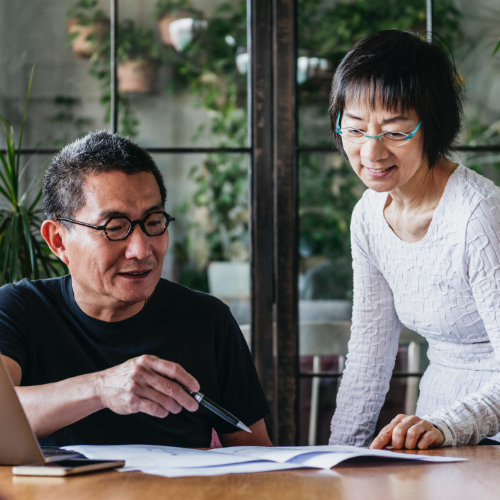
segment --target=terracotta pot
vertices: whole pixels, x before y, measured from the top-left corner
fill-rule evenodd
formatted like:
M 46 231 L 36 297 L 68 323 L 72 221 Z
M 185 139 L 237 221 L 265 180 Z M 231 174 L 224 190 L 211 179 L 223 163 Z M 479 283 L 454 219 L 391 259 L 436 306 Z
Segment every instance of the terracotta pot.
M 152 91 L 156 70 L 156 66 L 151 61 L 141 60 L 132 60 L 124 62 L 118 64 L 117 69 L 118 82 L 119 86 L 119 91 L 123 93 L 148 93 Z
M 78 57 L 89 58 L 97 49 L 104 39 L 104 38 L 109 31 L 109 22 L 108 20 L 96 22 L 87 26 L 83 26 L 79 24 L 79 20 L 75 18 L 72 18 L 67 21 L 68 34 L 79 33 L 72 42 L 72 50 Z M 96 40 L 89 40 L 88 36 L 96 34 Z
M 170 24 L 174 21 L 180 19 L 193 17 L 193 12 L 188 10 L 183 10 L 175 12 L 174 14 L 165 14 L 162 18 L 158 20 L 158 27 L 162 41 L 165 45 L 169 46 L 173 46 L 173 44 L 170 35 Z

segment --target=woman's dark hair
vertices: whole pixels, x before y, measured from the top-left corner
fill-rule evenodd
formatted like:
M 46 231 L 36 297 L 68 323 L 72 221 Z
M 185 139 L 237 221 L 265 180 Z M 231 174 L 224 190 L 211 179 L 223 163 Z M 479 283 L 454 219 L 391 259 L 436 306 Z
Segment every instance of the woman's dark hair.
M 73 218 L 78 211 L 85 205 L 85 197 L 83 187 L 87 175 L 118 171 L 131 175 L 143 172 L 149 172 L 153 174 L 158 184 L 163 207 L 165 205 L 167 193 L 162 175 L 153 159 L 148 152 L 128 139 L 108 131 L 99 131 L 94 133 L 90 133 L 68 145 L 55 155 L 44 176 L 43 191 L 43 201 L 45 218 L 54 220 L 60 217 Z
M 460 129 L 463 108 L 462 104 L 464 92 L 450 52 L 450 57 L 435 43 L 429 43 L 413 33 L 397 30 L 385 30 L 371 35 L 358 42 L 344 58 L 337 69 L 333 79 L 329 111 L 331 127 L 338 149 L 347 160 L 340 135 L 336 133 L 337 116 L 344 111 L 347 99 L 357 99 L 367 96 L 373 109 L 378 101 L 390 111 L 415 110 L 422 123 L 423 137 L 423 150 L 428 162 L 429 168 L 433 168 L 438 160 L 446 157 Z

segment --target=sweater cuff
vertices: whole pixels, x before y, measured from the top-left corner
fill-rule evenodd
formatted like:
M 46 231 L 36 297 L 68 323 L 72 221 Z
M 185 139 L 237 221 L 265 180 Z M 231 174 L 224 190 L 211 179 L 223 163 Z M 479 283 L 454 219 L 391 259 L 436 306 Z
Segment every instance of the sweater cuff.
M 444 436 L 444 441 L 441 445 L 442 447 L 449 446 L 455 446 L 455 441 L 452 433 L 449 427 L 442 419 L 438 418 L 434 418 L 428 415 L 421 418 L 428 421 L 432 424 L 442 432 Z

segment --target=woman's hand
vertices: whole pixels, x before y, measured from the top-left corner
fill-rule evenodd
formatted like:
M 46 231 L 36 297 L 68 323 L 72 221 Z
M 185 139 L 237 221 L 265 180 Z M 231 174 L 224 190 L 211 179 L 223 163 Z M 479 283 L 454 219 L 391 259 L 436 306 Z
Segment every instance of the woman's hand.
M 411 416 L 400 414 L 392 420 L 390 424 L 383 428 L 377 437 L 375 438 L 370 447 L 373 449 L 381 449 L 391 444 L 396 449 L 413 449 L 417 448 L 422 450 L 426 449 L 430 446 L 439 446 L 443 444 L 445 438 L 442 432 L 431 423 L 416 416 Z

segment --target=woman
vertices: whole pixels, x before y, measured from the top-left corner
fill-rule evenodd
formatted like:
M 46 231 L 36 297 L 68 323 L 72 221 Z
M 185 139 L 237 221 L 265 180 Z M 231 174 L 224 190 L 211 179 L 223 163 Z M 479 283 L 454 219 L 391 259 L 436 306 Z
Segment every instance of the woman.
M 440 48 L 408 32 L 389 30 L 371 35 L 355 45 L 339 66 L 333 81 L 330 109 L 331 122 L 337 146 L 368 189 L 353 211 L 351 232 L 354 278 L 353 322 L 348 359 L 337 401 L 337 409 L 332 421 L 330 444 L 367 445 L 372 437 L 381 406 L 388 390 L 402 324 L 424 336 L 428 340 L 430 365 L 422 378 L 416 416 L 399 415 L 373 440 L 372 448 L 381 448 L 391 443 L 396 449 L 475 444 L 487 437 L 500 438 L 500 189 L 488 180 L 448 158 L 450 148 L 460 129 L 462 106 L 462 89 L 454 66 Z

